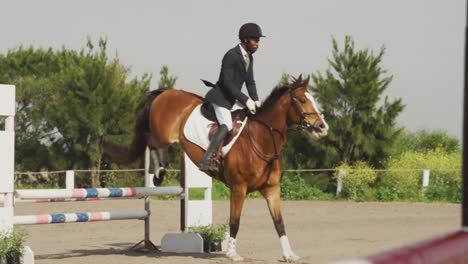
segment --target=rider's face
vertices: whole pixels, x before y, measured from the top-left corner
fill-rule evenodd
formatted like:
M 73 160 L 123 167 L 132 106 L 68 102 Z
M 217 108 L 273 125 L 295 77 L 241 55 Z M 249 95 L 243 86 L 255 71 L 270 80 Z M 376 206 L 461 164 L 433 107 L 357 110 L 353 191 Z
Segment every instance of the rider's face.
M 258 38 L 248 38 L 246 44 L 247 51 L 251 53 L 251 54 L 255 53 L 259 46 L 259 43 L 260 39 Z

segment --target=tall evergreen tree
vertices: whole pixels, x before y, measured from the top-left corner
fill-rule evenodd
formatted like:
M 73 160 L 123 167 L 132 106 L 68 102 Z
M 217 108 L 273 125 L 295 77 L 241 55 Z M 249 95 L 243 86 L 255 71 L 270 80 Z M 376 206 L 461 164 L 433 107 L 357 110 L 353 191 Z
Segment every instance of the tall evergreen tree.
M 320 166 L 332 167 L 340 163 L 347 163 L 351 164 L 359 160 L 365 160 L 375 167 L 382 167 L 391 150 L 392 146 L 401 129 L 396 128 L 396 117 L 402 112 L 404 108 L 401 98 L 390 101 L 387 96 L 381 101 L 382 96 L 393 78 L 380 66 L 385 50 L 383 46 L 377 54 L 368 49 L 356 50 L 353 39 L 349 36 L 345 36 L 344 50 L 340 50 L 337 41 L 333 38 L 333 57 L 328 60 L 331 67 L 323 74 L 318 72 L 312 75 L 313 84 L 311 88 L 317 100 L 321 102 L 322 110 L 330 127 L 329 134 L 322 142 L 312 143 L 316 158 L 326 157 L 324 161 Z
M 49 163 L 47 146 L 43 144 L 48 142 L 49 137 L 55 133 L 54 128 L 48 123 L 44 114 L 46 107 L 53 97 L 53 88 L 49 78 L 61 70 L 55 52 L 50 49 L 35 49 L 32 47 L 27 48 L 20 46 L 19 48 L 10 50 L 5 54 L 0 54 L 0 83 L 13 84 L 16 86 L 16 110 L 15 125 L 16 129 L 15 138 L 15 169 L 23 171 L 38 171 L 44 168 L 48 168 Z
M 158 83 L 158 88 L 174 88 L 177 78 L 176 76 L 169 76 L 169 69 L 167 65 L 163 65 L 161 68 L 160 73 L 160 79 Z
M 100 185 L 99 175 L 97 171 L 103 167 L 103 159 L 107 143 L 129 143 L 132 131 L 136 106 L 140 97 L 149 90 L 150 78 L 146 74 L 140 79 L 135 78 L 127 83 L 129 70 L 120 64 L 118 59 L 109 60 L 106 54 L 106 40 L 100 39 L 99 44 L 99 49 L 95 52 L 93 43 L 88 40 L 87 47 L 79 52 L 64 49 L 58 54 L 62 70 L 54 79 L 54 98 L 49 105 L 46 112 L 48 120 L 57 130 L 60 136 L 54 141 L 54 145 L 59 146 L 56 150 L 55 155 L 65 155 L 74 164 L 69 164 L 69 167 L 78 168 L 88 168 L 92 170 L 91 184 L 94 188 Z

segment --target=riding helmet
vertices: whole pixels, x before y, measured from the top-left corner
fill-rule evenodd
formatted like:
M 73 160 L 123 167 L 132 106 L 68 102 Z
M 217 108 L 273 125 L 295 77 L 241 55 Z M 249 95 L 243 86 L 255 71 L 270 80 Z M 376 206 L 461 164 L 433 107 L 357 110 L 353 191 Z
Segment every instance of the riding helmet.
M 243 25 L 242 25 L 239 31 L 239 38 L 241 41 L 246 38 L 256 38 L 265 37 L 262 33 L 262 31 L 260 27 L 257 24 L 253 23 L 247 23 Z

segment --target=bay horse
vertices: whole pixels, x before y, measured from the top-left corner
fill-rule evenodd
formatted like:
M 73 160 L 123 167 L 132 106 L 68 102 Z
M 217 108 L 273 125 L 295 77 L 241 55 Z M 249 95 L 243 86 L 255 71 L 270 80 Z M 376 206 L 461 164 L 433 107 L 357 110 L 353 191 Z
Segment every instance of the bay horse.
M 243 259 L 236 251 L 236 238 L 239 228 L 241 213 L 246 195 L 251 192 L 259 191 L 266 200 L 281 244 L 284 261 L 294 261 L 300 258 L 291 249 L 285 230 L 280 207 L 280 196 L 281 162 L 280 151 L 287 139 L 288 128 L 295 125 L 305 129 L 313 139 L 319 139 L 327 134 L 328 125 L 319 111 L 314 99 L 307 89 L 309 78 L 302 80 L 302 75 L 285 85 L 276 87 L 266 99 L 255 115 L 248 117 L 247 124 L 230 151 L 224 158 L 223 174 L 225 183 L 230 189 L 230 234 L 226 256 L 232 260 L 238 261 Z M 167 164 L 167 152 L 170 144 L 178 142 L 181 148 L 195 164 L 199 163 L 204 154 L 204 150 L 186 139 L 183 133 L 185 123 L 194 108 L 203 103 L 203 98 L 185 91 L 172 89 L 160 89 L 151 92 L 141 103 L 135 130 L 133 146 L 135 155 L 142 155 L 147 145 L 151 150 L 155 165 L 155 182 L 160 183 L 164 175 Z M 210 175 L 216 179 L 218 175 Z

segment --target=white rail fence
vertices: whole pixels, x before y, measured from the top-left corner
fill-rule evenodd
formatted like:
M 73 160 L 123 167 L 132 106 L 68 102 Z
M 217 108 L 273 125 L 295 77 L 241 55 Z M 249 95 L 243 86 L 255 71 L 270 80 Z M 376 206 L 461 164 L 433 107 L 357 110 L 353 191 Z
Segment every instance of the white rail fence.
M 65 171 L 53 171 L 31 172 L 15 172 L 15 177 L 18 177 L 22 175 L 61 175 L 65 174 L 65 189 L 72 189 L 76 188 L 75 183 L 75 179 L 76 173 L 91 172 L 90 170 L 67 170 Z M 289 169 L 283 171 L 285 172 L 303 174 L 312 173 L 310 174 L 317 173 L 330 172 L 334 173 L 338 171 L 338 175 L 336 185 L 336 193 L 337 197 L 341 193 L 343 186 L 343 180 L 346 175 L 346 171 L 357 171 L 352 169 L 348 170 L 338 169 Z M 388 172 L 399 172 L 403 173 L 414 172 L 420 172 L 422 177 L 421 186 L 422 188 L 426 188 L 430 185 L 430 181 L 431 169 L 376 169 L 372 171 L 385 173 Z M 144 172 L 146 169 L 123 169 L 119 170 L 98 170 L 99 173 L 106 172 L 116 173 L 133 172 Z M 152 178 L 153 174 L 146 174 L 145 179 L 145 186 L 152 186 Z M 453 169 L 438 169 L 434 171 L 451 171 L 456 172 L 459 170 Z M 171 169 L 167 171 L 174 171 L 178 172 L 181 170 L 175 169 Z M 313 177 L 313 175 L 306 175 L 309 177 Z

